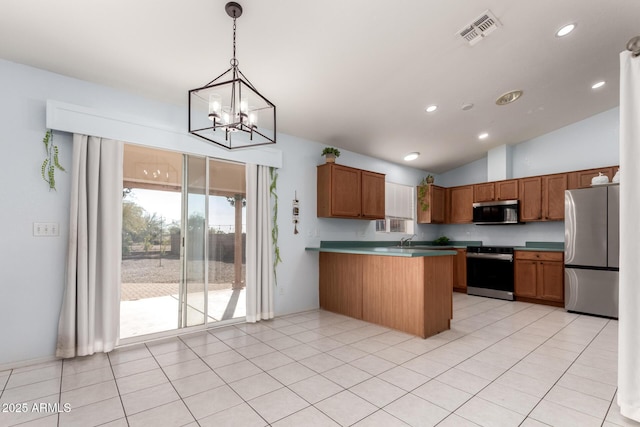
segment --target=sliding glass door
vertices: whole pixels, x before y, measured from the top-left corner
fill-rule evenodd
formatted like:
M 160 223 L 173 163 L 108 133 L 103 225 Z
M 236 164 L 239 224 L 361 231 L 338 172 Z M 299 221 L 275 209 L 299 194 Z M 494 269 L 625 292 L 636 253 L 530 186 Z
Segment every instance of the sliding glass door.
M 215 322 L 246 316 L 245 290 L 246 190 L 245 165 L 209 159 L 209 193 L 208 200 L 209 212 L 208 216 L 209 232 L 209 266 L 208 270 L 209 298 L 210 304 L 209 315 Z
M 207 280 L 206 233 L 207 202 L 206 198 L 207 184 L 207 163 L 205 158 L 192 156 L 185 156 L 185 180 L 186 184 L 183 206 L 184 259 L 183 268 L 183 276 L 180 301 L 180 313 L 178 327 L 182 327 L 200 325 L 205 323 L 206 308 L 206 284 Z
M 121 318 L 121 339 L 240 318 L 245 316 L 244 278 L 245 170 L 244 165 L 206 158 L 126 144 L 124 154 L 123 239 Z

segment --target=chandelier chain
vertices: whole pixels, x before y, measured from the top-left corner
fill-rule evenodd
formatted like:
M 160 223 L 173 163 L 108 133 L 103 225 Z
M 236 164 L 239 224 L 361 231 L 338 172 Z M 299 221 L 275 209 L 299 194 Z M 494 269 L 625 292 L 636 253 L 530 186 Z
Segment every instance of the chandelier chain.
M 234 15 L 233 22 L 233 57 L 231 61 L 231 65 L 235 68 L 237 68 L 239 63 L 238 62 L 236 58 L 236 18 Z

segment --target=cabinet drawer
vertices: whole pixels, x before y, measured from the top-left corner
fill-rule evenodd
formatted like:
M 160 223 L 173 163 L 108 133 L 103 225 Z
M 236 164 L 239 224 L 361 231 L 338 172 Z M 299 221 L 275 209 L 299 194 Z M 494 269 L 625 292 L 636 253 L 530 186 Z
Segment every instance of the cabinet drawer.
M 554 261 L 563 262 L 563 252 L 555 252 L 533 251 L 515 251 L 515 259 L 525 260 L 542 261 Z

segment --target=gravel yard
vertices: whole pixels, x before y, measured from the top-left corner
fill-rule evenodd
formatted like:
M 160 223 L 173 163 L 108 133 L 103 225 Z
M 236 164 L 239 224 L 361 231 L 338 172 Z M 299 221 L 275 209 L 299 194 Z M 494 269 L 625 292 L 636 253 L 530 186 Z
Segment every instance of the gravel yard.
M 122 277 L 121 300 L 134 300 L 160 296 L 173 295 L 178 293 L 180 277 L 180 258 L 153 258 L 133 257 L 122 261 Z M 209 261 L 209 290 L 230 289 L 235 276 L 234 264 L 217 261 Z M 189 286 L 188 292 L 202 292 L 202 287 L 195 284 Z M 245 276 L 245 266 L 243 263 L 242 270 L 243 281 Z

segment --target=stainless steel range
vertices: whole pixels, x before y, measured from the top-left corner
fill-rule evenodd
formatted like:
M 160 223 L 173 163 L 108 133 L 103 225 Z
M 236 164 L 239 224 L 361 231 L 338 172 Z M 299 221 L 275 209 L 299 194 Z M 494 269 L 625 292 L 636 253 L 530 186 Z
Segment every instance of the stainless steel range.
M 467 249 L 467 293 L 470 295 L 476 295 L 514 301 L 514 251 L 513 247 L 498 246 L 469 246 Z

